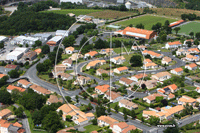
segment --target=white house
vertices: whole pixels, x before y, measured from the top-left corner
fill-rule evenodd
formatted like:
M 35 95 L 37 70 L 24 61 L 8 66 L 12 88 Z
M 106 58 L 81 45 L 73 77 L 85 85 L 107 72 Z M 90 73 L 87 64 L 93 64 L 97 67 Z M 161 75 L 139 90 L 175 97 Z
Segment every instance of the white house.
M 84 58 L 88 58 L 91 57 L 92 58 L 96 56 L 97 54 L 98 56 L 98 52 L 94 51 L 91 51 L 87 53 L 84 55 Z
M 198 87 L 195 89 L 199 94 L 200 92 L 200 87 Z
M 174 69 L 173 69 L 169 72 L 173 73 L 171 74 L 182 75 L 183 71 L 183 69 L 181 68 L 176 68 Z
M 128 72 L 128 67 L 118 67 L 120 68 L 116 68 L 112 71 L 119 74 L 126 72 Z
M 185 69 L 186 68 L 190 70 L 196 70 L 197 69 L 197 65 L 194 63 L 192 63 L 188 65 L 185 65 Z
M 108 116 L 101 116 L 98 118 L 97 119 L 98 126 L 102 127 L 105 126 L 109 126 L 113 124 L 119 123 L 120 122 Z
M 73 63 L 71 59 L 65 59 L 63 62 L 62 60 L 62 64 L 68 67 L 69 68 L 73 66 Z
M 119 94 L 115 92 L 111 91 L 112 92 L 108 91 L 107 91 L 104 96 L 104 98 L 108 98 L 106 99 L 111 100 L 109 101 L 114 103 L 119 101 L 124 98 Z M 111 96 L 111 97 L 110 98 L 110 96 Z
M 169 65 L 172 61 L 173 60 L 169 57 L 165 56 L 166 57 L 162 58 L 161 63 L 164 64 Z
M 136 129 L 137 128 L 133 125 L 129 125 L 125 122 L 121 122 L 114 124 L 110 125 L 110 129 L 111 129 L 113 133 L 130 133 L 131 131 Z
M 177 48 L 182 46 L 182 43 L 180 41 L 176 41 L 174 42 L 170 42 L 166 43 L 165 47 L 166 49 Z
M 138 105 L 134 103 L 129 101 L 130 100 L 123 99 L 119 101 L 119 107 L 121 108 L 122 107 L 126 108 L 130 110 L 137 109 L 138 107 Z
M 171 78 L 171 74 L 170 73 L 166 71 L 167 72 L 160 72 L 151 76 L 152 78 L 158 80 L 159 81 L 163 81 Z
M 22 87 L 27 89 L 28 88 L 32 85 L 32 83 L 27 81 L 28 80 L 22 79 L 20 79 L 17 83 L 18 86 L 22 86 Z
M 130 79 L 137 82 L 141 79 L 147 77 L 148 75 L 144 73 L 139 74 L 135 75 L 130 78 L 128 79 Z
M 74 51 L 74 47 L 70 47 L 72 46 L 65 48 L 65 53 L 68 54 L 72 54 Z
M 186 105 L 188 103 L 190 105 L 194 106 L 197 100 L 188 96 L 184 95 L 182 97 L 178 99 L 178 104 L 182 105 Z
M 126 61 L 124 57 L 123 56 L 120 56 L 112 58 L 109 60 L 115 64 L 124 64 L 122 63 Z
M 120 77 L 119 83 L 124 85 L 128 87 L 129 86 L 134 86 L 132 85 L 136 84 L 136 82 L 127 78 L 123 77 L 121 79 Z
M 187 54 L 185 58 L 186 60 L 191 61 L 199 61 L 199 56 L 194 56 L 190 54 Z

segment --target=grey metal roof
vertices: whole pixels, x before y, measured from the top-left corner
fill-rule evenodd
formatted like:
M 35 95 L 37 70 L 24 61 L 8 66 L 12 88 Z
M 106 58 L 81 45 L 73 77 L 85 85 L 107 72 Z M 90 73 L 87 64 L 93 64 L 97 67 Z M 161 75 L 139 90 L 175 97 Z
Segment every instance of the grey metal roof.
M 36 33 L 36 34 L 32 36 L 37 37 L 47 38 L 51 36 L 51 34 L 43 33 L 45 34 L 40 33 Z
M 8 129 L 8 131 L 10 131 L 12 133 L 17 133 L 17 132 L 19 129 L 19 127 L 16 127 L 12 125 L 10 125 Z

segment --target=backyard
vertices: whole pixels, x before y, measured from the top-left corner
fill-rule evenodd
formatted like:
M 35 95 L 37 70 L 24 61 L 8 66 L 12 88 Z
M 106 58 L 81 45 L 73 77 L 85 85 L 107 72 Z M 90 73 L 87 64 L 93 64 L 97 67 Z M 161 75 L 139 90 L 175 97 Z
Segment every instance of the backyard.
M 176 19 L 167 18 L 165 17 L 161 17 L 149 15 L 144 15 L 146 16 L 143 16 L 131 19 L 124 21 L 122 21 L 116 24 L 124 26 L 129 26 L 131 23 L 133 26 L 133 27 L 137 25 L 138 24 L 142 23 L 143 24 L 145 29 L 150 30 L 151 30 L 151 29 L 153 25 L 158 23 L 159 22 L 163 24 L 164 24 L 166 20 L 169 20 L 170 23 L 177 21 Z

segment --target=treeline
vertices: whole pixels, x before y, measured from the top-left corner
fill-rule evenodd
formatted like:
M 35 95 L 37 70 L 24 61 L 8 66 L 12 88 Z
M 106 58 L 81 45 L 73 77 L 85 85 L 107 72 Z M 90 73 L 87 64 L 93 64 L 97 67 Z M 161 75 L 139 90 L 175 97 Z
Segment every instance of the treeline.
M 0 19 L 0 34 L 8 35 L 12 35 L 23 34 L 33 32 L 39 32 L 54 31 L 58 29 L 63 29 L 63 30 L 67 29 L 75 22 L 75 18 L 70 17 L 65 15 L 50 13 L 41 13 L 30 11 L 16 11 L 9 17 L 4 17 Z
M 190 14 L 181 14 L 181 19 L 186 20 L 187 20 L 187 19 L 191 21 L 196 20 L 200 20 L 200 17 L 199 16 L 195 16 L 197 15 L 193 13 L 194 14 L 188 13 Z

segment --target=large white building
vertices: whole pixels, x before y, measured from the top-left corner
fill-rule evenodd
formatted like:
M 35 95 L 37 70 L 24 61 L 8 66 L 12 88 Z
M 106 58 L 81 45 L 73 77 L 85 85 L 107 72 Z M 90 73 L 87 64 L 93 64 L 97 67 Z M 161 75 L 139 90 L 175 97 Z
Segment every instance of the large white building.
M 10 52 L 8 55 L 7 53 L 6 60 L 18 60 L 23 56 L 23 52 L 17 51 L 14 51 Z
M 56 32 L 56 36 L 62 36 L 66 37 L 69 36 L 70 32 L 69 30 L 57 30 Z
M 35 33 L 37 34 L 33 35 L 33 37 L 37 38 L 41 41 L 46 41 L 52 38 L 52 35 L 51 34 L 43 33 Z
M 0 42 L 4 42 L 8 40 L 8 37 L 2 36 L 0 36 Z
M 33 45 L 34 45 L 37 40 L 40 40 L 38 38 L 30 37 L 23 36 L 19 36 L 15 38 L 11 41 L 11 44 L 16 45 L 16 44 L 20 44 L 24 45 L 27 44 L 32 46 Z

